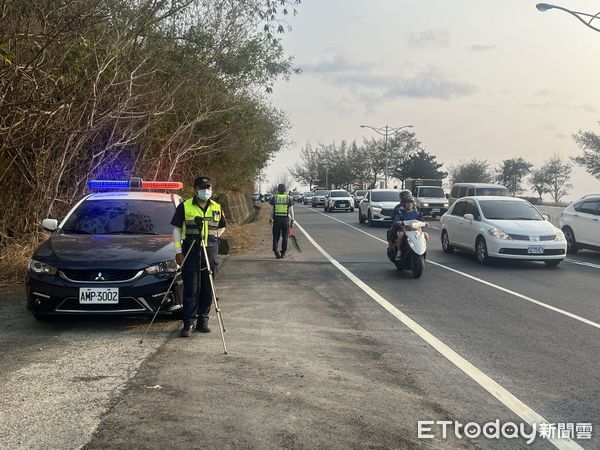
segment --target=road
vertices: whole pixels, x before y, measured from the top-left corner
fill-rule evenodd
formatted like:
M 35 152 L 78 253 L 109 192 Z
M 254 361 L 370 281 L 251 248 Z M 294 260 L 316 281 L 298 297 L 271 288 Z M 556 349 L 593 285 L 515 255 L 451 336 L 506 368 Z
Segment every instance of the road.
M 427 266 L 421 280 L 397 271 L 385 256 L 385 229 L 359 225 L 356 214 L 332 213 L 300 206 L 296 207 L 298 250 L 292 249 L 285 260 L 275 260 L 270 252 L 268 224 L 257 224 L 259 249 L 251 254 L 230 257 L 223 263 L 219 286 L 230 354 L 223 356 L 218 332 L 180 340 L 177 323 L 161 321 L 153 326 L 143 346 L 138 344 L 146 319 L 76 319 L 39 324 L 25 312 L 21 293 L 0 296 L 0 448 L 331 448 L 526 448 L 525 438 L 500 439 L 455 437 L 452 432 L 443 440 L 440 427 L 433 427 L 434 439 L 418 439 L 417 420 L 436 421 L 523 423 L 537 418 L 552 423 L 592 423 L 592 440 L 554 441 L 537 438 L 530 448 L 598 448 L 600 423 L 598 342 L 600 317 L 598 302 L 600 254 L 582 251 L 554 269 L 538 263 L 500 263 L 482 267 L 470 255 L 445 255 L 441 250 L 438 230 L 431 228 Z
M 398 273 L 385 258 L 385 228 L 372 228 L 359 224 L 355 213 L 324 213 L 320 210 L 300 207 L 296 212 L 299 223 L 330 256 L 403 313 L 551 423 L 567 422 L 578 423 L 592 422 L 597 428 L 600 421 L 600 363 L 596 357 L 599 349 L 600 323 L 599 280 L 600 256 L 592 252 L 582 252 L 552 270 L 539 263 L 498 262 L 490 266 L 480 266 L 469 254 L 446 255 L 442 251 L 436 222 L 432 222 L 426 272 L 420 280 L 411 279 L 408 273 Z M 466 392 L 456 388 L 465 381 L 465 374 L 456 374 L 452 364 L 448 362 L 447 373 L 431 379 L 432 395 L 447 399 L 444 408 L 481 421 L 483 417 L 497 418 L 506 408 L 500 400 L 496 407 L 490 404 L 489 394 L 471 386 Z M 598 448 L 599 442 L 596 431 L 593 442 L 579 441 L 580 445 Z

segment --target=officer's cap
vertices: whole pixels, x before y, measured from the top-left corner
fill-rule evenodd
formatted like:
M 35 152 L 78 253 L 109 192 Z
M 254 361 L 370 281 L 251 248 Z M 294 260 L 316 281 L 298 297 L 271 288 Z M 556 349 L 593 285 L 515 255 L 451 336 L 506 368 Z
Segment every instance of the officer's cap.
M 212 185 L 212 181 L 210 177 L 202 176 L 198 177 L 194 180 L 194 186 L 203 188 L 206 187 L 211 187 Z

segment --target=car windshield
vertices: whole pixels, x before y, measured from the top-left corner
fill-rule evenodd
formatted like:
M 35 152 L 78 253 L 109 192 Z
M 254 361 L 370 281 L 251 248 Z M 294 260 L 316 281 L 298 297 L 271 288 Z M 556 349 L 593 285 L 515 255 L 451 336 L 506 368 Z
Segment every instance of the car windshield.
M 328 191 L 326 190 L 319 190 L 314 193 L 315 196 L 322 196 L 326 195 Z
M 170 222 L 175 210 L 174 204 L 169 201 L 110 199 L 112 200 L 88 200 L 83 202 L 68 218 L 61 231 L 68 234 L 88 234 L 92 235 L 125 234 L 171 235 L 172 230 Z
M 311 197 L 315 194 L 311 193 L 305 193 L 304 196 L 307 197 Z
M 432 197 L 439 198 L 446 197 L 442 188 L 430 187 L 422 187 L 420 188 L 419 189 L 419 196 L 422 197 Z
M 357 191 L 355 192 L 355 196 L 364 197 L 366 193 L 366 191 L 362 190 L 361 191 Z
M 541 215 L 530 202 L 520 201 L 490 200 L 484 200 L 479 202 L 482 212 L 484 217 L 491 220 L 526 220 L 541 221 L 545 219 Z
M 371 195 L 371 201 L 376 202 L 399 202 L 400 200 L 399 192 L 395 191 L 373 191 Z
M 510 196 L 508 189 L 501 187 L 480 187 L 476 189 L 476 195 L 479 196 Z
M 350 194 L 346 191 L 332 191 L 330 195 L 332 197 L 350 197 Z

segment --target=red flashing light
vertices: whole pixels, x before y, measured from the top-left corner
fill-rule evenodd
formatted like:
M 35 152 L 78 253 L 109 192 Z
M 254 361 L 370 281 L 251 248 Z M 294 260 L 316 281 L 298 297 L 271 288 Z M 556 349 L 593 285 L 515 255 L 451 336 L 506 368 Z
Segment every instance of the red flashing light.
M 178 190 L 183 188 L 183 182 L 161 181 L 141 181 L 141 189 L 169 189 Z

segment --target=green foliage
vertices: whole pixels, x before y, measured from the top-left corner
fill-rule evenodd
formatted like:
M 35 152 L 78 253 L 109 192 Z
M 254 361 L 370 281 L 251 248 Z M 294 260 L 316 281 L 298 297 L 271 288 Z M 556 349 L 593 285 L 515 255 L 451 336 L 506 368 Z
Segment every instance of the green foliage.
M 435 179 L 443 179 L 447 177 L 448 173 L 439 169 L 444 165 L 437 162 L 435 156 L 422 149 L 421 149 L 409 157 L 394 173 L 394 177 L 403 180 L 410 178 Z
M 541 168 L 541 179 L 544 180 L 544 188 L 551 196 L 555 203 L 559 203 L 564 196 L 568 195 L 573 186 L 570 182 L 572 170 L 572 165 L 568 162 L 563 162 L 559 155 L 555 155 L 545 163 Z
M 514 196 L 519 194 L 523 191 L 522 184 L 523 180 L 530 171 L 532 164 L 526 161 L 522 157 L 503 160 L 500 167 L 496 169 L 496 175 L 495 180 L 509 189 L 510 194 Z
M 583 154 L 572 159 L 585 168 L 587 172 L 599 179 L 600 179 L 600 135 L 594 133 L 589 131 L 587 132 L 580 131 L 573 136 L 579 147 L 583 150 Z
M 493 176 L 490 170 L 489 163 L 485 160 L 480 160 L 474 159 L 467 162 L 462 162 L 450 167 L 450 176 L 452 183 L 469 182 L 491 183 L 493 180 Z
M 211 173 L 219 188 L 235 189 L 247 186 L 285 143 L 288 124 L 285 115 L 271 106 L 267 95 L 276 79 L 289 76 L 296 70 L 274 34 L 288 23 L 284 19 L 299 1 L 247 0 L 239 3 L 226 0 L 47 0 L 42 6 L 28 0 L 14 0 L 3 11 L 0 32 L 0 132 L 0 180 L 14 188 L 0 192 L 0 201 L 11 213 L 0 220 L 0 242 L 25 237 L 36 230 L 41 217 L 61 217 L 74 200 L 83 194 L 87 179 L 138 176 L 148 179 L 178 179 L 189 181 L 200 172 Z

